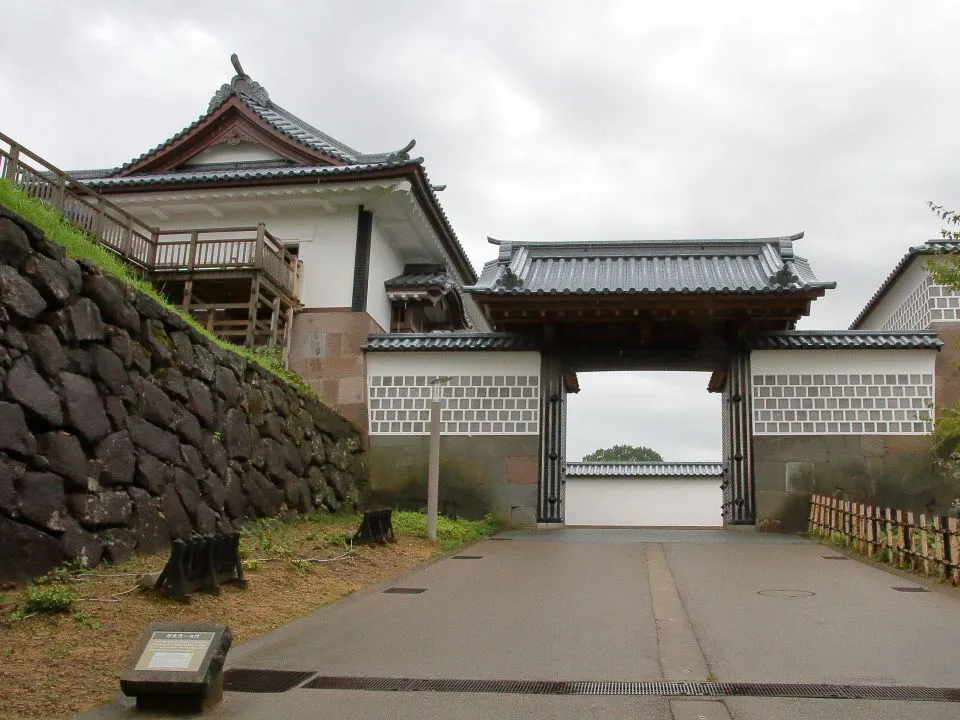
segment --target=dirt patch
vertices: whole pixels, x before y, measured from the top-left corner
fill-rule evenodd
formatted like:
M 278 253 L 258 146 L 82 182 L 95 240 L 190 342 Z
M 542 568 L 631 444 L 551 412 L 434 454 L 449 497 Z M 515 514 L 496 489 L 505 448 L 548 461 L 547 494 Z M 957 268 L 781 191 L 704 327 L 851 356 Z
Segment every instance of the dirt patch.
M 342 540 L 357 527 L 357 518 L 328 517 L 321 520 L 301 520 L 287 524 L 260 521 L 242 540 L 241 547 L 246 558 L 248 587 L 224 586 L 219 595 L 197 594 L 189 604 L 167 599 L 153 592 L 135 589 L 138 574 L 161 571 L 167 555 L 143 556 L 120 566 L 101 568 L 89 574 L 63 578 L 63 584 L 80 596 L 69 613 L 10 619 L 11 613 L 24 604 L 23 590 L 0 593 L 0 719 L 9 720 L 63 718 L 106 702 L 119 693 L 119 678 L 142 631 L 149 622 L 194 621 L 229 625 L 236 645 L 442 554 L 440 545 L 400 532 L 396 544 L 355 548 L 348 555 Z M 330 562 L 303 562 L 302 558 L 338 558 Z

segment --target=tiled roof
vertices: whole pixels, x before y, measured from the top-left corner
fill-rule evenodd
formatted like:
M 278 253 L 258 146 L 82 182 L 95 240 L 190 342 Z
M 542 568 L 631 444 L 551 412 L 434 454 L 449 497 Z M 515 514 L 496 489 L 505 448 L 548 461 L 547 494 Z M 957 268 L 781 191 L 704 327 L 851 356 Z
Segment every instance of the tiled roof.
M 194 122 L 163 142 L 122 166 L 119 171 L 136 164 L 187 135 L 203 122 L 231 97 L 235 96 L 246 106 L 273 128 L 295 141 L 345 164 L 366 165 L 409 159 L 409 150 L 416 144 L 412 141 L 404 148 L 394 152 L 368 154 L 362 153 L 326 134 L 270 100 L 267 90 L 243 72 L 235 54 L 230 58 L 237 72 L 229 84 L 222 85 L 212 97 L 206 113 Z
M 866 318 L 914 258 L 919 255 L 954 254 L 960 252 L 960 242 L 941 240 L 929 240 L 922 245 L 911 247 L 891 272 L 850 325 L 850 329 L 856 329 Z
M 498 260 L 486 263 L 477 284 L 463 289 L 467 292 L 502 295 L 548 294 L 701 293 L 779 293 L 830 289 L 836 283 L 818 281 L 806 259 L 793 255 L 793 242 L 803 236 L 796 236 L 753 239 L 560 243 L 521 243 L 489 240 L 500 248 Z
M 308 178 L 312 177 L 341 175 L 351 173 L 419 165 L 421 160 L 400 160 L 375 164 L 262 167 L 223 169 L 202 169 L 120 177 L 108 177 L 92 178 L 85 182 L 92 187 L 103 188 L 126 186 L 182 184 L 234 180 L 271 179 L 297 177 Z
M 752 343 L 753 349 L 939 349 L 943 344 L 935 331 L 919 331 L 913 332 L 889 331 L 840 330 L 842 331 L 793 331 L 771 332 L 755 338 Z
M 704 476 L 719 477 L 724 473 L 723 465 L 719 463 L 642 462 L 613 463 L 609 462 L 567 462 L 566 467 L 566 476 L 571 477 L 700 477 Z
M 433 286 L 447 288 L 456 285 L 445 269 L 424 269 L 420 271 L 416 268 L 407 267 L 404 273 L 385 281 L 385 286 L 388 290 L 397 289 L 418 289 Z
M 526 351 L 539 349 L 535 340 L 525 335 L 509 333 L 462 333 L 443 332 L 439 333 L 394 333 L 369 335 L 363 349 L 369 352 L 388 351 Z

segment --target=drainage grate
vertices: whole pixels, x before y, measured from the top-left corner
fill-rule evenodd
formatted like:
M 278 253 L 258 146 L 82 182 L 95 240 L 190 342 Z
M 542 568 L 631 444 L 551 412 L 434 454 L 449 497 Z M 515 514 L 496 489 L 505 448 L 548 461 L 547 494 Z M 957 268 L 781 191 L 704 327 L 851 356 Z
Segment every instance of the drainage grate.
M 288 691 L 314 675 L 312 672 L 281 670 L 247 669 L 234 668 L 224 671 L 224 690 L 236 692 L 263 693 L 275 693 Z
M 483 558 L 483 556 L 477 555 L 457 555 L 452 557 L 452 559 L 463 560 L 478 560 Z
M 960 702 L 960 688 L 937 688 L 906 686 L 862 686 L 794 683 L 706 683 L 555 681 L 436 679 L 317 676 L 302 687 L 313 689 L 406 692 L 435 692 L 599 696 L 603 695 L 718 698 L 728 696 L 805 698 L 824 699 L 874 699 L 949 702 Z
M 388 594 L 420 594 L 425 592 L 427 589 L 423 588 L 395 587 L 393 587 L 383 591 L 383 593 Z
M 892 587 L 896 591 L 901 592 L 920 593 L 929 592 L 926 588 L 909 586 L 907 587 Z
M 487 540 L 496 541 L 511 541 L 515 538 L 507 537 L 488 537 Z
M 822 556 L 821 555 L 822 559 L 833 560 L 849 560 L 849 558 L 845 556 L 841 555 L 828 555 L 826 556 Z

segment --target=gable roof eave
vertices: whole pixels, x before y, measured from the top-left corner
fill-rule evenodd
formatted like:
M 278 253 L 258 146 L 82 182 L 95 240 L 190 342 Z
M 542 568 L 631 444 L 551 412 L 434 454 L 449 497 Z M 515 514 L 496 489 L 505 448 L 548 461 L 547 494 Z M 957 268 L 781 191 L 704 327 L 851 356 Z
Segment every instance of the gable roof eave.
M 297 162 L 314 164 L 321 163 L 334 165 L 345 164 L 342 160 L 320 152 L 272 126 L 238 97 L 232 96 L 224 100 L 219 106 L 159 145 L 127 163 L 112 173 L 110 177 L 121 177 L 169 170 L 182 164 L 206 148 L 202 143 L 203 137 L 206 133 L 215 131 L 218 123 L 228 123 L 232 114 L 241 122 L 245 122 L 259 134 L 269 148 Z
M 937 240 L 928 240 L 924 244 L 910 247 L 907 252 L 888 275 L 849 326 L 849 330 L 857 330 L 860 326 L 877 307 L 891 288 L 899 279 L 916 258 L 922 255 L 953 254 L 960 253 L 960 243 L 955 241 Z

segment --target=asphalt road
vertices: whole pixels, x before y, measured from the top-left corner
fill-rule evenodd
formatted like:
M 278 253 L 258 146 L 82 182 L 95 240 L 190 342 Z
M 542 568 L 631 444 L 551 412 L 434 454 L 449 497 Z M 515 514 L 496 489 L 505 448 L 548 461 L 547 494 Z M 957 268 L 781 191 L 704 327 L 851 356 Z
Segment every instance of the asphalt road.
M 855 560 L 826 559 L 834 550 L 799 538 L 757 534 L 751 530 L 563 530 L 504 534 L 459 552 L 479 559 L 447 558 L 346 599 L 231 650 L 227 667 L 301 670 L 328 676 L 622 682 L 755 682 L 960 687 L 960 593 Z M 960 703 L 734 697 L 722 699 L 608 695 L 537 695 L 461 692 L 401 692 L 301 689 L 278 693 L 228 693 L 204 718 L 397 718 L 466 718 L 638 718 L 696 720 L 951 718 L 960 717 Z M 81 716 L 87 720 L 144 717 L 120 700 Z M 902 593 L 893 587 L 929 587 L 929 593 Z M 382 592 L 397 587 L 424 590 L 413 595 Z

